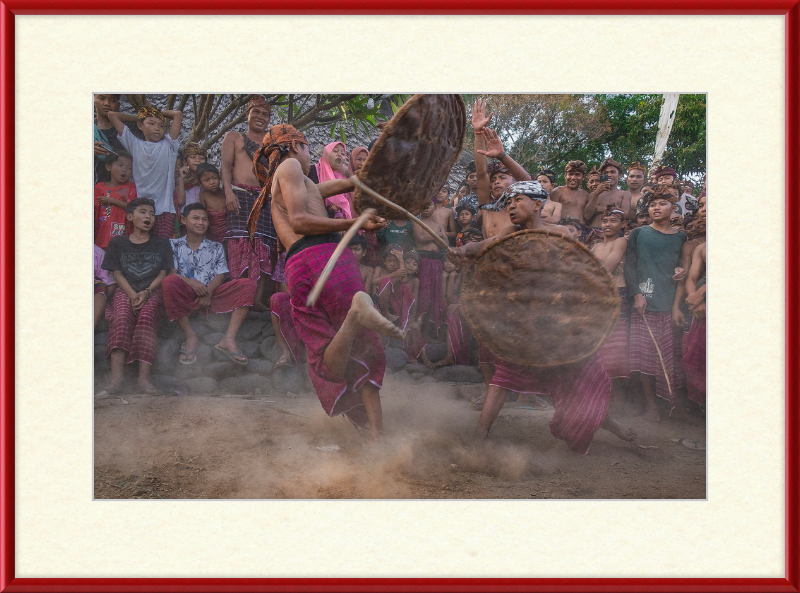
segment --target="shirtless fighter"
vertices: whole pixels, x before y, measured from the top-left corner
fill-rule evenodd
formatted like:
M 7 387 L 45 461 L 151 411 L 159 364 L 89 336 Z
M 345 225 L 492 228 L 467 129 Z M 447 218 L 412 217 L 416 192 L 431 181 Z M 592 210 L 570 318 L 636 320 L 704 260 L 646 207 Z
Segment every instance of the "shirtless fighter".
M 585 190 L 581 189 L 581 185 L 587 173 L 587 165 L 582 161 L 577 160 L 568 162 L 565 168 L 565 186 L 560 186 L 554 189 L 550 195 L 550 200 L 557 202 L 562 204 L 562 217 L 576 217 L 582 224 L 585 223 L 584 210 L 589 199 L 589 195 Z
M 258 154 L 269 166 L 259 165 L 257 174 L 264 187 L 251 213 L 248 227 L 254 229 L 262 206 L 271 192 L 272 217 L 281 245 L 287 249 L 286 274 L 292 309 L 292 317 L 298 333 L 306 347 L 309 373 L 321 404 L 329 416 L 345 414 L 357 425 L 365 427 L 368 423 L 373 440 L 382 432 L 382 416 L 379 391 L 385 370 L 385 356 L 376 332 L 398 340 L 403 340 L 403 332 L 379 313 L 364 290 L 364 285 L 356 259 L 349 249 L 344 250 L 314 307 L 308 308 L 306 299 L 341 238 L 336 233 L 349 229 L 354 219 L 328 219 L 324 198 L 353 190 L 353 184 L 346 179 L 332 180 L 316 185 L 307 177 L 311 164 L 309 146 L 303 134 L 290 125 L 277 125 L 268 130 Z M 362 228 L 370 233 L 381 229 L 384 220 L 373 215 Z
M 510 392 L 548 394 L 553 401 L 555 413 L 550 423 L 551 433 L 557 438 L 564 440 L 573 451 L 586 455 L 594 434 L 598 428 L 605 428 L 623 440 L 631 441 L 637 436 L 634 431 L 622 427 L 607 416 L 610 396 L 611 382 L 599 356 L 596 354 L 579 363 L 542 371 L 496 359 L 494 375 L 490 381 L 476 431 L 477 438 L 487 438 L 490 429 Z M 548 195 L 537 181 L 515 182 L 506 190 L 501 198 L 506 204 L 512 224 L 501 231 L 495 238 L 454 249 L 453 258 L 474 258 L 491 243 L 520 230 L 547 230 L 567 235 L 565 227 L 543 223 L 541 219 L 541 209 Z

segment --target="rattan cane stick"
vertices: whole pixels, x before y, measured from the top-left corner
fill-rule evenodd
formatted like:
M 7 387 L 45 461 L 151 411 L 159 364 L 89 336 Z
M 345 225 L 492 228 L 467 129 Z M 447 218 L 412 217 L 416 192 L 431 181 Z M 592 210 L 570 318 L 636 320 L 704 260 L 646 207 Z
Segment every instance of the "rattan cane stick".
M 430 234 L 435 242 L 449 253 L 453 253 L 449 245 L 425 223 L 402 207 L 392 202 L 379 194 L 360 181 L 357 177 L 353 176 L 350 180 L 353 181 L 354 185 L 372 197 L 386 205 L 404 214 L 408 219 L 417 224 Z
M 367 209 L 358 217 L 344 235 L 334 251 L 309 295 L 306 303 L 308 307 L 313 307 L 318 299 L 326 281 L 330 276 L 334 266 L 343 252 L 357 232 L 376 211 L 373 209 Z
M 652 332 L 644 314 L 641 314 L 655 347 L 664 373 L 670 395 L 672 397 L 672 392 L 670 383 L 666 367 L 660 349 Z

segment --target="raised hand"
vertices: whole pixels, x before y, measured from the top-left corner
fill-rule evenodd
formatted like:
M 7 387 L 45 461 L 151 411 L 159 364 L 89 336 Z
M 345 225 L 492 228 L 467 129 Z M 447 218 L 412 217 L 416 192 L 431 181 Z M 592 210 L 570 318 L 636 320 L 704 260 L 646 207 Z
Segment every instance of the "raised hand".
M 489 158 L 496 158 L 498 159 L 505 154 L 505 150 L 499 137 L 495 131 L 487 127 L 485 127 L 483 131 L 484 137 L 486 144 L 486 150 L 477 150 L 478 153 L 488 157 Z
M 472 114 L 472 123 L 475 133 L 482 133 L 484 127 L 488 124 L 491 119 L 493 112 L 486 116 L 485 113 L 486 105 L 485 100 L 477 99 L 473 107 Z
M 185 180 L 187 175 L 188 175 L 190 169 L 188 165 L 183 165 L 179 170 L 179 172 L 181 180 Z

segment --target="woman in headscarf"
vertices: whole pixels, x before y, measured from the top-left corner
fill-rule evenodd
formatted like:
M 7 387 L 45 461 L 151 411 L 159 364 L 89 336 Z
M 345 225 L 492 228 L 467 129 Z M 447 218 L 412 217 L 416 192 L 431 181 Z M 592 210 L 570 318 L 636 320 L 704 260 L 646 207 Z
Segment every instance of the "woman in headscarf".
M 362 146 L 360 146 L 353 149 L 350 155 L 348 167 L 348 171 L 350 175 L 355 175 L 363 166 L 367 159 L 369 152 L 367 148 Z
M 316 184 L 335 179 L 346 179 L 348 175 L 344 174 L 344 166 L 347 156 L 347 148 L 343 142 L 338 141 L 330 143 L 326 146 L 318 163 L 310 168 L 309 178 Z M 326 208 L 333 218 L 352 218 L 351 196 L 349 192 L 329 197 L 325 200 Z

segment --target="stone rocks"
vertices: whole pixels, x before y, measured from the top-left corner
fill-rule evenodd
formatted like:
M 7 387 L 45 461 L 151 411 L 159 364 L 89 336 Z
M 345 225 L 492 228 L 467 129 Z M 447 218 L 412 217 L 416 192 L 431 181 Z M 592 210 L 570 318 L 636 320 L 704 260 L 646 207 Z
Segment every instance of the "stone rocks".
M 215 345 L 224 337 L 224 333 L 218 332 L 213 332 L 215 333 L 210 333 L 206 335 L 201 339 L 203 343 L 213 347 Z
M 264 324 L 261 335 L 262 339 L 272 336 L 275 336 L 275 330 L 271 322 Z
M 261 321 L 268 322 L 270 322 L 270 326 L 271 324 L 271 311 L 265 311 L 263 312 L 257 313 L 260 317 Z
M 276 344 L 276 340 L 274 336 L 270 337 L 267 337 L 262 340 L 260 344 L 260 350 L 262 355 L 266 358 Z
M 176 364 L 172 373 L 178 381 L 183 381 L 203 375 L 203 367 L 200 363 L 196 362 L 192 365 Z
M 231 317 L 231 313 L 225 313 L 219 314 L 209 313 L 208 326 L 213 330 L 217 332 L 222 332 L 226 331 L 230 322 Z
M 107 344 L 108 336 L 108 332 L 103 332 L 99 333 L 95 333 L 94 338 L 94 345 L 101 345 L 105 346 Z
M 210 362 L 212 353 L 213 347 L 205 344 L 199 344 L 196 350 L 197 363 L 204 365 Z
M 272 347 L 264 356 L 265 359 L 274 363 L 280 359 L 281 353 L 280 348 L 276 342 Z
M 417 362 L 410 362 L 404 367 L 406 371 L 413 375 L 415 373 L 421 373 L 426 375 L 431 373 L 433 370 L 429 368 L 424 365 L 416 363 Z
M 437 383 L 437 380 L 431 376 L 424 376 L 418 380 L 419 385 L 420 384 L 431 383 Z
M 405 352 L 405 351 L 399 348 L 387 347 L 385 351 L 386 359 L 386 365 L 393 371 L 399 371 L 403 369 L 409 361 Z
M 237 342 L 239 346 L 242 353 L 249 359 L 260 358 L 262 355 L 260 348 L 259 342 Z
M 180 351 L 180 343 L 173 339 L 163 340 L 157 347 L 154 368 L 158 374 L 170 374 L 178 363 L 178 359 Z
M 108 332 L 109 326 L 108 322 L 105 318 L 105 316 L 101 316 L 95 328 L 95 331 L 100 333 L 104 332 Z
M 223 394 L 233 394 L 246 395 L 254 392 L 255 389 L 268 390 L 270 381 L 269 378 L 256 374 L 249 373 L 244 375 L 229 377 L 221 381 L 219 388 Z
M 303 391 L 304 382 L 304 378 L 297 366 L 291 366 L 287 367 L 282 367 L 272 370 L 272 383 L 276 391 L 281 392 L 290 392 L 297 393 Z
M 454 365 L 440 368 L 434 371 L 432 377 L 438 381 L 442 381 L 462 383 L 480 383 L 483 379 L 479 370 L 474 367 L 468 366 Z
M 236 337 L 237 341 L 248 341 L 256 339 L 262 333 L 262 325 L 261 321 L 254 321 L 246 320 L 241 326 Z
M 405 383 L 412 383 L 413 379 L 408 372 L 404 370 L 400 370 L 400 371 L 393 373 L 392 378 L 397 381 Z
M 184 383 L 189 393 L 193 394 L 202 395 L 212 394 L 217 392 L 219 388 L 217 381 L 208 377 L 198 377 L 184 381 Z
M 253 360 L 251 359 L 248 364 L 246 368 L 249 373 L 254 373 L 262 375 L 269 375 L 273 370 L 273 363 L 265 360 Z
M 241 367 L 232 362 L 228 361 L 229 362 L 215 362 L 207 364 L 202 370 L 203 375 L 213 378 L 218 381 L 237 373 Z
M 485 386 L 482 384 L 463 384 L 456 386 L 456 393 L 459 398 L 469 401 L 484 395 L 486 390 Z
M 423 373 L 419 372 L 414 372 L 410 373 L 410 375 L 413 379 L 418 380 L 427 376 Z
M 446 344 L 436 344 L 430 343 L 425 346 L 427 357 L 432 363 L 438 362 L 444 359 L 446 355 Z
M 171 391 L 180 389 L 181 383 L 174 376 L 168 375 L 153 375 L 149 378 L 155 387 L 163 391 Z
M 95 361 L 103 360 L 106 358 L 105 354 L 106 350 L 106 346 L 102 344 L 95 344 L 94 349 L 94 357 Z
M 246 319 L 249 320 L 259 321 L 263 320 L 263 312 L 256 311 L 250 310 L 247 315 Z

